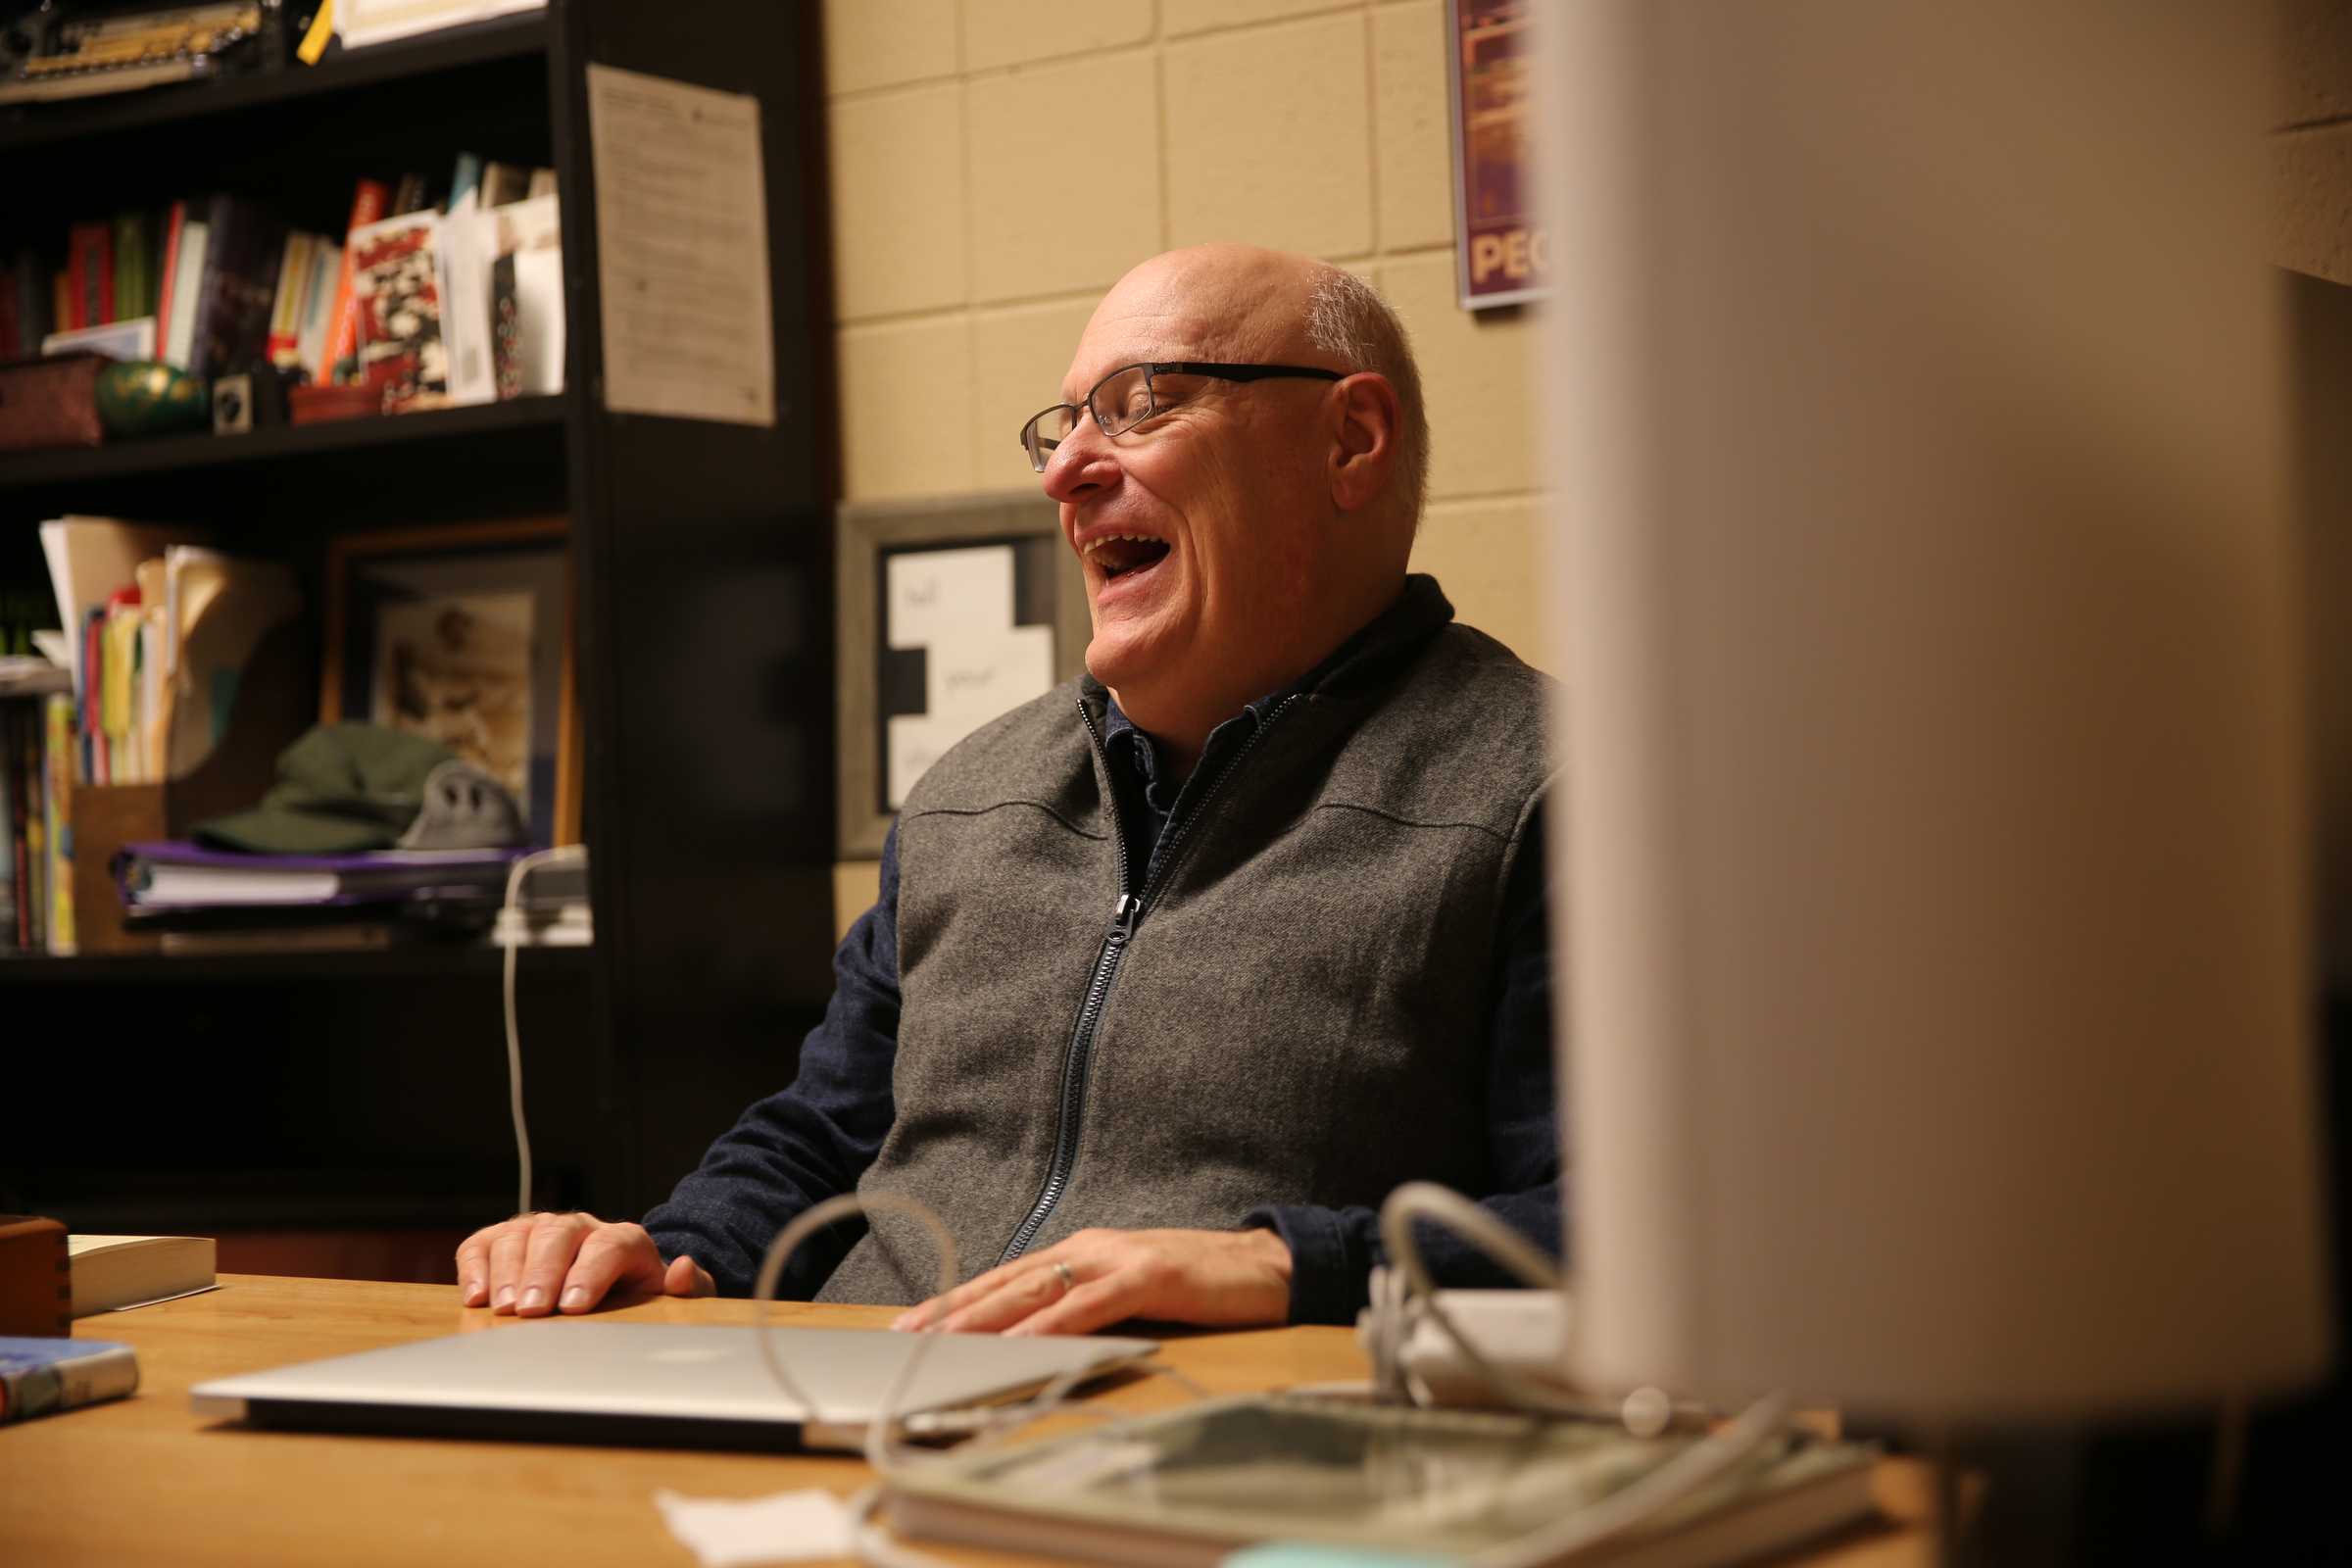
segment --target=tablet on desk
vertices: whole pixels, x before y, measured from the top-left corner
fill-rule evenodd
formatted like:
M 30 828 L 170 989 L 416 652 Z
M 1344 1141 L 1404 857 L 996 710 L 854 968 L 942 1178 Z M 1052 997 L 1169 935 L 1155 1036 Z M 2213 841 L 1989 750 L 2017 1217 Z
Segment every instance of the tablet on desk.
M 872 1330 L 769 1328 L 775 1351 L 815 1408 L 793 1399 L 770 1376 L 751 1327 L 577 1322 L 550 1319 L 445 1337 L 206 1382 L 190 1391 L 195 1411 L 277 1429 L 640 1446 L 770 1449 L 859 1446 L 919 1336 Z M 1159 1347 L 1148 1340 L 937 1334 L 901 1403 L 901 1413 L 934 1412 L 1017 1398 L 1066 1374 L 1102 1375 L 1153 1355 Z

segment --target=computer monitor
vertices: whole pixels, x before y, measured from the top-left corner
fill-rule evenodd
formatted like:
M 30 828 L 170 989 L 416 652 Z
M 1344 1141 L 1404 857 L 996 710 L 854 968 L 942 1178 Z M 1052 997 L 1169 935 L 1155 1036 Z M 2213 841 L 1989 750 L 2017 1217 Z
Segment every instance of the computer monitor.
M 1551 597 L 1567 684 L 1559 937 L 1577 1376 L 1604 1388 L 1653 1382 L 1724 1401 L 1777 1388 L 1888 1418 L 1997 1422 L 2153 1410 L 2307 1384 L 2328 1355 L 2311 1016 L 2309 790 L 2279 283 L 2265 266 L 2262 9 L 1993 1 L 1956 8 L 1838 0 L 1741 6 L 1608 0 L 1547 12 L 1554 297 L 1539 396 L 1557 464 Z M 2342 920 L 2341 837 L 2331 840 L 2330 920 Z

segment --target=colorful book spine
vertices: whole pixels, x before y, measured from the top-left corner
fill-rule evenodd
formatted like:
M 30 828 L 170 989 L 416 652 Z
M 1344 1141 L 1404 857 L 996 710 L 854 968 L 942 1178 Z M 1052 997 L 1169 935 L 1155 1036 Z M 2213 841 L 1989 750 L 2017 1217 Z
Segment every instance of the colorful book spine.
M 18 924 L 19 896 L 25 874 L 21 864 L 15 800 L 17 794 L 15 753 L 20 742 L 17 724 L 0 719 L 0 951 L 23 947 Z
M 106 324 L 115 319 L 114 303 L 115 267 L 113 229 L 106 220 L 71 224 L 69 258 L 76 288 L 76 316 L 73 324 L 77 327 Z
M 314 253 L 311 281 L 306 294 L 306 304 L 296 354 L 310 383 L 322 386 L 331 379 L 327 344 L 331 328 L 334 291 L 341 273 L 344 249 L 319 235 Z
M 26 951 L 44 952 L 49 927 L 47 894 L 48 866 L 41 726 L 27 714 L 20 719 L 22 741 L 19 750 L 19 797 L 23 804 L 19 833 L 24 847 L 22 932 Z
M 456 156 L 447 207 L 449 211 L 456 212 L 468 194 L 477 191 L 481 182 L 483 164 L 478 155 L 468 152 L 461 152 Z
M 34 951 L 33 920 L 38 903 L 32 884 L 32 851 L 27 835 L 27 822 L 32 809 L 27 791 L 35 775 L 31 760 L 34 732 L 30 721 L 13 710 L 0 723 L 0 770 L 7 792 L 6 811 L 10 844 L 10 867 L 14 889 L 9 934 L 18 950 Z
M 111 320 L 128 320 L 149 313 L 146 278 L 148 267 L 143 214 L 134 211 L 119 214 L 113 220 L 111 251 L 115 263 L 110 294 Z
M 276 270 L 265 354 L 272 365 L 282 369 L 298 365 L 300 329 L 310 272 L 310 264 L 315 238 L 302 230 L 289 230 L 285 236 Z
M 162 253 L 155 309 L 157 349 L 158 360 L 170 360 L 172 298 L 186 220 L 186 201 L 174 201 L 166 211 L 163 224 Z
M 46 859 L 45 896 L 47 952 L 57 956 L 72 956 L 76 950 L 74 906 L 73 896 L 72 861 L 74 850 L 71 804 L 73 787 L 71 731 L 74 711 L 72 699 L 62 693 L 45 700 L 46 736 L 43 804 Z
M 104 752 L 103 727 L 100 709 L 104 675 L 105 644 L 103 631 L 107 611 L 101 606 L 86 612 L 80 631 L 82 640 L 81 688 L 74 717 L 76 740 L 81 754 L 76 774 L 77 781 L 93 785 L 104 785 L 112 782 Z
M 0 1423 L 23 1420 L 127 1396 L 135 1391 L 139 1378 L 135 1352 L 128 1344 L 91 1340 L 37 1338 L 0 1338 Z
M 50 316 L 52 302 L 48 271 L 31 246 L 19 248 L 16 267 L 19 301 L 20 335 L 28 356 L 38 353 L 42 339 L 55 329 Z
M 94 284 L 90 279 L 90 265 L 88 254 L 89 237 L 86 225 L 74 224 L 69 227 L 66 266 L 71 302 L 71 314 L 61 320 L 61 330 L 83 327 L 92 323 L 89 318 Z
M 358 303 L 354 295 L 353 250 L 349 243 L 349 233 L 385 216 L 391 200 L 391 190 L 379 180 L 362 179 L 358 183 L 345 234 L 345 250 L 335 292 L 326 350 L 327 379 L 331 379 L 339 366 L 356 357 L 358 346 Z

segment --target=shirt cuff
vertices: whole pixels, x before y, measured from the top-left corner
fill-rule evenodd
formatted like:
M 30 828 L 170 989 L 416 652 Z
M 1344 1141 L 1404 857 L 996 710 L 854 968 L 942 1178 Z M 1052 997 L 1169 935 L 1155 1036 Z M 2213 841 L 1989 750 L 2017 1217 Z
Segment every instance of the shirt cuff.
M 1370 1213 L 1366 1210 L 1343 1211 L 1308 1205 L 1264 1205 L 1250 1212 L 1243 1227 L 1272 1229 L 1292 1251 L 1290 1323 L 1350 1325 L 1369 1300 L 1369 1273 L 1376 1259 Z

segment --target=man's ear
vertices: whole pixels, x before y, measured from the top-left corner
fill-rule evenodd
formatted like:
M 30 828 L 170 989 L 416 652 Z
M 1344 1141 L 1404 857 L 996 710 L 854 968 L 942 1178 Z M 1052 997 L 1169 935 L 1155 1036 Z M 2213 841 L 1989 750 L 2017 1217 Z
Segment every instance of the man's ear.
M 1334 385 L 1337 426 L 1328 464 L 1332 498 L 1336 509 L 1343 513 L 1356 511 L 1375 502 L 1386 490 L 1396 462 L 1401 413 L 1396 391 L 1386 376 L 1372 370 L 1351 374 Z

